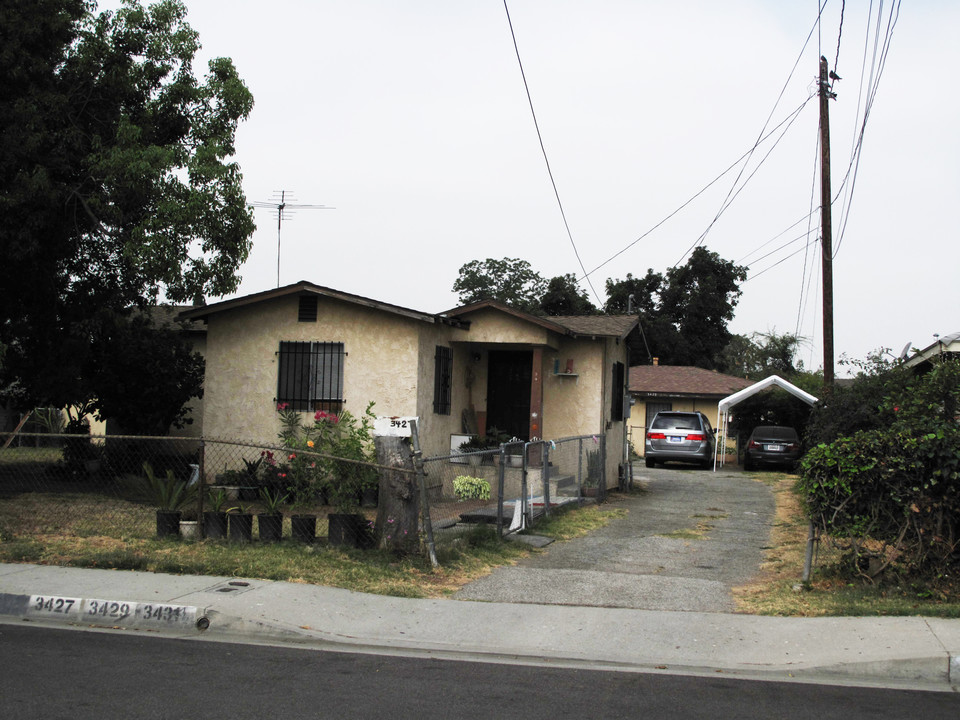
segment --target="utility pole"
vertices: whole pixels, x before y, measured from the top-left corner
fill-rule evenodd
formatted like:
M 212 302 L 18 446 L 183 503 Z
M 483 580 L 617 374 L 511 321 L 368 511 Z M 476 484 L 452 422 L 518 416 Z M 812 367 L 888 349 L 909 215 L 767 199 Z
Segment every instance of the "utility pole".
M 828 79 L 828 60 L 821 55 L 819 67 L 820 125 L 821 164 L 821 227 L 823 334 L 823 360 L 824 390 L 825 394 L 831 393 L 834 385 L 834 353 L 832 239 L 832 215 L 831 211 L 832 197 L 830 171 L 830 148 L 828 100 L 836 98 Z

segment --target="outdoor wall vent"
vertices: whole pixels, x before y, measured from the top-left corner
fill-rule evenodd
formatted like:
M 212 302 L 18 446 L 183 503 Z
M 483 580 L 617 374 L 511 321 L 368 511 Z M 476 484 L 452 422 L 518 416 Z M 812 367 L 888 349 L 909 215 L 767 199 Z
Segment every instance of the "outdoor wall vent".
M 318 317 L 318 305 L 316 296 L 308 295 L 302 295 L 299 297 L 298 316 L 298 322 L 316 322 Z

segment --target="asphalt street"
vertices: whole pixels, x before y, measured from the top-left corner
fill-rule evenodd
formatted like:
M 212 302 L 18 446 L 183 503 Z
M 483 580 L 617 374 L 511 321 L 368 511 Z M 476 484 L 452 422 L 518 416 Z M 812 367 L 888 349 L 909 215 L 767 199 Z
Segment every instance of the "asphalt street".
M 731 588 L 749 581 L 759 570 L 776 509 L 772 489 L 735 467 L 714 472 L 673 465 L 651 469 L 635 467 L 635 482 L 641 492 L 618 498 L 613 506 L 626 509 L 627 514 L 585 537 L 548 546 L 545 550 L 513 566 L 500 568 L 462 588 L 454 597 L 461 600 L 569 605 L 700 612 L 730 612 L 734 610 Z
M 527 720 L 563 718 L 672 718 L 715 720 L 720 718 L 874 720 L 910 717 L 951 718 L 957 716 L 957 694 L 737 679 L 721 674 L 699 677 L 550 667 L 548 663 L 532 666 L 320 651 L 301 648 L 179 640 L 139 635 L 0 625 L 0 704 L 5 718 L 68 718 L 78 720 L 109 718 L 324 718 L 485 718 L 518 717 Z

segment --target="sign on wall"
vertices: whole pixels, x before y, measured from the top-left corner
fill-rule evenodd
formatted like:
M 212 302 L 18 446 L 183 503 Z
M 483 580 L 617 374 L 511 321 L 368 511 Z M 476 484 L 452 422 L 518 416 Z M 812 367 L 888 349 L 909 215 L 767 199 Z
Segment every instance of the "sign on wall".
M 411 421 L 416 421 L 418 417 L 378 416 L 374 423 L 374 435 L 384 437 L 394 436 L 397 437 L 411 437 Z

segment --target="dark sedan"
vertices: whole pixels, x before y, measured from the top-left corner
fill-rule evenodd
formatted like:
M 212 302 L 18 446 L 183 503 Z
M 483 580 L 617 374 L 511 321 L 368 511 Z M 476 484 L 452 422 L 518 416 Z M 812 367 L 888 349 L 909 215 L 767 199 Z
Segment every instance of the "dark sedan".
M 744 469 L 748 471 L 755 469 L 760 466 L 773 466 L 782 467 L 793 470 L 801 457 L 801 445 L 799 437 L 795 429 L 783 426 L 757 426 L 752 432 L 748 440 L 745 452 Z

